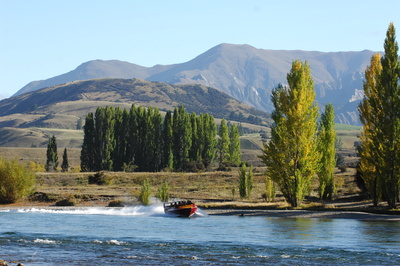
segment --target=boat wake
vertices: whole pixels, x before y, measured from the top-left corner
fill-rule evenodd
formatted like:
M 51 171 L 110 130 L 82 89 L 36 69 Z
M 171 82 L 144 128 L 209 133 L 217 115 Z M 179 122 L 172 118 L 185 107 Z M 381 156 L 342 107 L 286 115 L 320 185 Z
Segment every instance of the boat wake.
M 0 212 L 7 212 L 30 213 L 44 213 L 65 214 L 88 215 L 102 215 L 125 216 L 141 216 L 146 217 L 155 216 L 166 216 L 163 205 L 160 203 L 148 206 L 141 206 L 143 205 L 124 207 L 120 208 L 100 207 L 56 207 L 34 208 L 25 208 L 4 210 L 0 210 Z M 200 209 L 198 209 L 194 216 L 203 217 L 208 215 Z

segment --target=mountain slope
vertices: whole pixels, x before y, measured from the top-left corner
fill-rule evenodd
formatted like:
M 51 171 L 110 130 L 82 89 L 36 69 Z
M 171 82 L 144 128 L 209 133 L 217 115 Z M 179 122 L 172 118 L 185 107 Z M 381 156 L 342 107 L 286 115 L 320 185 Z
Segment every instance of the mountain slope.
M 0 115 L 2 119 L 0 127 L 29 127 L 34 126 L 62 128 L 75 128 L 76 120 L 80 117 L 84 117 L 88 112 L 93 111 L 99 106 L 111 105 L 129 108 L 131 104 L 157 107 L 163 110 L 173 110 L 174 106 L 183 105 L 189 112 L 204 113 L 209 113 L 217 117 L 229 117 L 231 112 L 238 114 L 242 113 L 246 118 L 251 115 L 265 121 L 269 115 L 244 104 L 215 89 L 199 85 L 173 85 L 157 82 L 152 82 L 139 79 L 95 79 L 84 81 L 77 81 L 42 89 L 0 101 Z
M 159 81 L 174 84 L 200 84 L 215 88 L 242 102 L 264 111 L 271 112 L 273 108 L 270 97 L 272 89 L 280 83 L 285 84 L 287 74 L 290 70 L 292 61 L 296 59 L 308 61 L 315 81 L 315 87 L 317 94 L 317 99 L 321 107 L 329 102 L 333 103 L 337 112 L 337 122 L 359 124 L 356 108 L 357 102 L 362 96 L 363 73 L 374 52 L 366 50 L 359 52 L 341 52 L 327 53 L 311 51 L 286 51 L 257 49 L 248 45 L 221 44 L 214 47 L 190 61 L 179 64 L 164 66 L 159 65 L 149 68 L 115 60 L 111 61 L 91 61 L 83 64 L 71 72 L 43 81 L 32 82 L 19 91 L 16 95 L 32 90 L 76 80 L 111 77 L 132 78 L 139 78 L 154 81 Z

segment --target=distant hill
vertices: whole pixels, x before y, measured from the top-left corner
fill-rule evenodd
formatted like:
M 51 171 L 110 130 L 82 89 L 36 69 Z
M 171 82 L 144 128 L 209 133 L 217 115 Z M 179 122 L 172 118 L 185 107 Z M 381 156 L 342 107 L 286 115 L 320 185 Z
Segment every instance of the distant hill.
M 98 60 L 86 62 L 70 72 L 45 80 L 31 82 L 14 95 L 19 95 L 31 91 L 76 80 L 83 80 L 97 78 L 139 78 L 151 81 L 157 81 L 180 85 L 185 84 L 199 84 L 215 88 L 242 102 L 250 105 L 262 111 L 270 112 L 274 109 L 270 98 L 272 89 L 280 83 L 285 84 L 287 74 L 290 70 L 292 61 L 296 59 L 308 61 L 314 78 L 318 101 L 321 107 L 330 102 L 334 104 L 337 117 L 336 121 L 340 123 L 359 124 L 358 115 L 356 109 L 359 101 L 363 95 L 362 87 L 364 71 L 369 62 L 371 57 L 374 52 L 366 50 L 358 52 L 337 52 L 327 53 L 312 51 L 300 51 L 268 50 L 258 49 L 248 45 L 221 44 L 185 63 L 170 65 L 157 65 L 149 68 L 116 60 L 106 61 Z
M 227 118 L 233 114 L 240 115 L 244 118 L 251 116 L 259 120 L 263 120 L 266 125 L 269 114 L 246 105 L 215 89 L 200 85 L 172 85 L 164 83 L 147 81 L 140 79 L 95 79 L 84 81 L 77 81 L 50 87 L 16 96 L 0 101 L 0 127 L 32 127 L 75 128 L 78 117 L 84 117 L 88 112 L 93 111 L 99 106 L 109 105 L 129 108 L 131 104 L 157 107 L 161 110 L 173 110 L 174 106 L 184 105 L 188 112 L 203 113 L 209 113 L 218 118 Z

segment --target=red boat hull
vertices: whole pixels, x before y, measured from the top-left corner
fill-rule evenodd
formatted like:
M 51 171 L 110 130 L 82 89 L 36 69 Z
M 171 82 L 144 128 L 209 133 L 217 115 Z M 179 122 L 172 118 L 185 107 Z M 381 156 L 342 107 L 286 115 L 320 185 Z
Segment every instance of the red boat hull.
M 193 215 L 197 210 L 197 206 L 194 204 L 188 204 L 178 205 L 180 204 L 175 205 L 170 203 L 171 204 L 164 204 L 164 210 L 166 214 L 175 216 L 180 217 L 189 217 Z

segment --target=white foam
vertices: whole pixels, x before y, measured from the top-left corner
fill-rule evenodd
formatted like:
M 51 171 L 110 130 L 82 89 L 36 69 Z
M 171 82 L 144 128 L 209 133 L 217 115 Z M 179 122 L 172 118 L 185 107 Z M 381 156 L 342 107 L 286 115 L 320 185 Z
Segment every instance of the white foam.
M 47 239 L 38 239 L 40 238 L 36 239 L 32 242 L 36 243 L 49 244 L 56 244 L 56 241 Z
M 109 240 L 111 241 L 106 241 L 107 244 L 116 245 L 122 245 L 126 244 L 126 242 L 115 240 Z
M 119 208 L 107 207 L 83 207 L 79 208 L 73 207 L 57 207 L 39 208 L 19 209 L 15 210 L 18 212 L 25 213 L 59 213 L 66 214 L 89 215 L 108 215 L 131 216 L 152 216 L 164 214 L 164 210 L 162 204 L 155 204 L 157 205 L 143 206 L 136 206 Z

